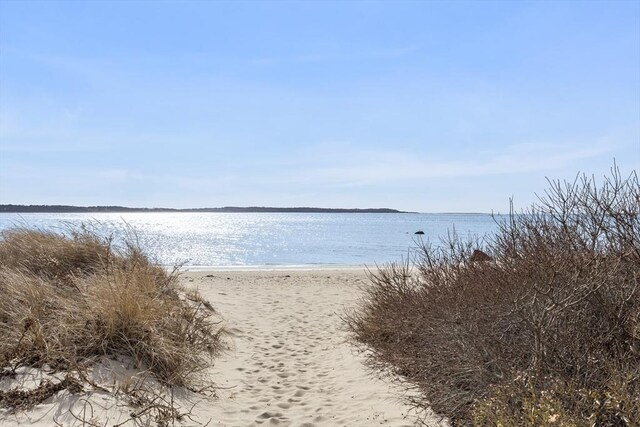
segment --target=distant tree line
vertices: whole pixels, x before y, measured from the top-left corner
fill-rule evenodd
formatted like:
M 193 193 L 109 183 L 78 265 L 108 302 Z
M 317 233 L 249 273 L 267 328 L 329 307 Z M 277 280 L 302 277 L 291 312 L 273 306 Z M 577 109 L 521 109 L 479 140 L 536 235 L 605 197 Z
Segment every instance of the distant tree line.
M 364 209 L 300 207 L 288 207 L 284 208 L 274 207 L 233 207 L 207 208 L 174 209 L 172 208 L 135 208 L 119 206 L 88 206 L 88 207 L 65 205 L 25 205 L 3 204 L 0 207 L 0 212 L 23 213 L 84 213 L 107 212 L 219 212 L 242 213 L 252 213 L 256 212 L 267 213 L 409 213 L 407 212 L 386 208 L 368 208 Z

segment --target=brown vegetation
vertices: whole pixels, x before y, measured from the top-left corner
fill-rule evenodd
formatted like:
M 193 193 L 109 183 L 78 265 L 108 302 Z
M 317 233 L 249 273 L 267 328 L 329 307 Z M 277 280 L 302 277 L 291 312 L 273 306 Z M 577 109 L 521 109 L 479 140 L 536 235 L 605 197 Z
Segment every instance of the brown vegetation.
M 445 246 L 424 245 L 416 262 L 390 265 L 370 274 L 371 283 L 358 310 L 347 316 L 347 322 L 357 340 L 372 349 L 371 365 L 392 367 L 418 385 L 423 397 L 412 402 L 418 406 L 429 406 L 450 419 L 454 425 L 503 426 L 640 426 L 640 194 L 637 173 L 622 179 L 616 167 L 601 186 L 585 176 L 571 183 L 550 182 L 550 189 L 527 211 L 499 222 L 499 231 L 485 241 L 482 249 L 492 258 L 483 262 L 470 262 L 470 257 L 478 242 L 464 242 L 452 235 Z
M 152 263 L 130 236 L 117 242 L 112 238 L 103 238 L 85 227 L 66 230 L 65 234 L 22 228 L 16 228 L 3 232 L 0 239 L 0 366 L 0 377 L 12 374 L 18 367 L 29 366 L 62 373 L 67 383 L 76 386 L 78 380 L 86 380 L 85 370 L 102 357 L 127 357 L 166 386 L 193 386 L 197 375 L 222 348 L 217 319 L 211 306 L 194 291 L 186 292 L 179 286 L 176 272 L 170 273 Z M 21 400 L 20 389 L 0 394 L 0 406 L 22 406 L 26 403 L 39 403 L 27 391 Z M 61 385 L 43 384 L 33 392 L 47 397 L 50 390 L 57 391 Z

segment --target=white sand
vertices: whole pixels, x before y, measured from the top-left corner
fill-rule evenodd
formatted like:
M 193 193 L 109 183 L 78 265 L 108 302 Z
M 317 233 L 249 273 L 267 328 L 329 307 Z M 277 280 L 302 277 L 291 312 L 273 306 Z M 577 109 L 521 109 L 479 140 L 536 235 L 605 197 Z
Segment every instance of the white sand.
M 242 271 L 187 272 L 183 276 L 183 283 L 198 288 L 224 318 L 225 327 L 231 332 L 232 349 L 221 357 L 207 375 L 220 387 L 217 400 L 186 392 L 176 396 L 177 402 L 187 410 L 194 404 L 190 417 L 182 421 L 184 425 L 235 426 L 279 425 L 284 426 L 417 426 L 417 416 L 401 403 L 402 391 L 387 378 L 378 378 L 363 365 L 364 358 L 348 341 L 348 334 L 340 317 L 346 308 L 353 307 L 360 294 L 358 286 L 366 281 L 363 270 L 338 270 Z M 53 418 L 65 426 L 82 424 L 64 412 L 73 404 L 76 412 L 87 409 L 83 400 L 64 391 L 26 413 L 8 415 L 0 411 L 0 425 L 50 426 Z M 93 392 L 85 396 L 90 401 L 100 426 L 107 417 L 110 425 L 128 419 L 130 409 L 106 392 Z M 440 425 L 434 416 L 428 425 Z
M 366 280 L 363 270 L 314 270 L 308 271 L 234 272 L 190 273 L 188 278 L 226 319 L 228 326 L 235 336 L 235 350 L 217 361 L 214 372 L 216 383 L 230 389 L 221 391 L 219 401 L 210 410 L 212 425 L 229 426 L 245 426 L 266 423 L 299 426 L 415 426 L 416 416 L 399 402 L 402 391 L 386 381 L 376 379 L 362 363 L 364 359 L 348 341 L 348 334 L 339 316 L 348 308 L 353 306 L 360 294 L 358 286 Z

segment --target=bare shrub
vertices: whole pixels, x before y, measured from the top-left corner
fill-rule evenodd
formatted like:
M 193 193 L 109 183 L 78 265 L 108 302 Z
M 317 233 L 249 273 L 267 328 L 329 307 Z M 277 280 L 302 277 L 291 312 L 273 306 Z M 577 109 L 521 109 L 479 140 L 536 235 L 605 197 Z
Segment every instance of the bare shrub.
M 176 270 L 170 273 L 152 263 L 130 236 L 116 245 L 113 238 L 103 238 L 85 227 L 70 230 L 64 235 L 46 231 L 18 228 L 3 232 L 0 241 L 0 367 L 0 371 L 9 374 L 20 366 L 44 367 L 55 372 L 78 372 L 77 378 L 86 378 L 81 372 L 102 356 L 113 357 L 125 356 L 166 385 L 196 386 L 198 373 L 209 365 L 209 359 L 222 351 L 221 330 L 212 307 L 194 291 L 184 291 L 179 285 Z M 0 400 L 0 404 L 8 405 L 9 398 Z
M 347 323 L 357 340 L 374 350 L 370 362 L 375 366 L 392 366 L 419 386 L 425 399 L 414 404 L 429 406 L 458 425 L 603 425 L 621 426 L 640 425 L 640 210 L 640 188 L 636 172 L 624 179 L 615 167 L 599 187 L 593 178 L 582 176 L 572 182 L 553 182 L 538 203 L 523 213 L 511 213 L 507 220 L 499 221 L 497 234 L 486 239 L 482 248 L 492 259 L 473 263 L 470 258 L 479 243 L 462 241 L 452 234 L 444 246 L 423 245 L 414 263 L 392 264 L 370 274 L 371 283 L 358 310 L 347 315 Z

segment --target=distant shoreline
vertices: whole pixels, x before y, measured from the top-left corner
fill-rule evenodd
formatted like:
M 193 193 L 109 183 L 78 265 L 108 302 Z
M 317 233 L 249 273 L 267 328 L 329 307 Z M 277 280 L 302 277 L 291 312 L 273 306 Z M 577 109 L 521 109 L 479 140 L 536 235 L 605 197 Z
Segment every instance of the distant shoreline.
M 0 204 L 0 212 L 13 213 L 126 213 L 145 212 L 149 213 L 176 212 L 191 212 L 196 213 L 200 212 L 241 213 L 416 213 L 387 208 L 367 208 L 363 209 L 355 208 L 327 208 L 305 207 L 237 207 L 233 206 L 216 208 L 190 208 L 186 209 L 164 208 L 135 208 L 119 206 L 87 206 L 55 205 L 24 205 Z

